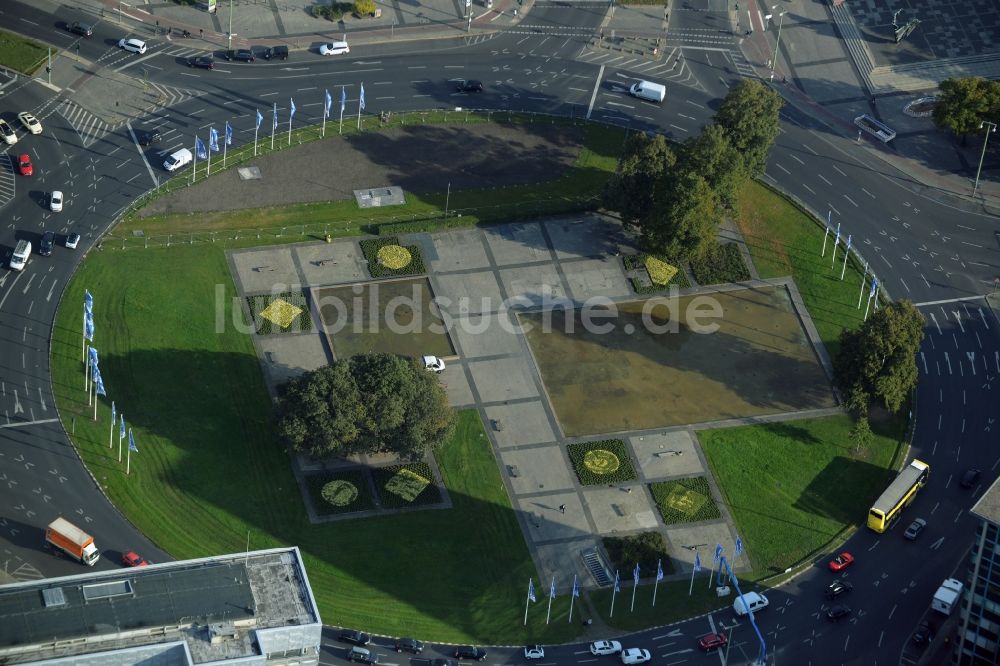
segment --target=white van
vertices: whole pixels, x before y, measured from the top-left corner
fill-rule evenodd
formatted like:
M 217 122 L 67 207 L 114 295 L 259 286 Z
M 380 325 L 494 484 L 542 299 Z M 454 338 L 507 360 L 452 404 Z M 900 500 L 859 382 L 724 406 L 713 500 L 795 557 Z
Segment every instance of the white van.
M 769 603 L 768 599 L 764 596 L 755 592 L 749 592 L 742 595 L 742 597 L 737 597 L 733 603 L 733 610 L 739 616 L 745 616 L 748 611 L 757 612 L 767 607 Z
M 666 92 L 665 86 L 647 81 L 640 81 L 629 87 L 629 92 L 632 96 L 649 101 L 660 103 L 664 100 Z
M 193 156 L 190 150 L 183 148 L 173 153 L 164 161 L 163 165 L 166 170 L 170 172 L 174 171 L 193 161 Z
M 23 270 L 28 261 L 32 251 L 32 246 L 30 242 L 26 240 L 20 240 L 16 245 L 10 261 L 10 269 L 19 271 Z

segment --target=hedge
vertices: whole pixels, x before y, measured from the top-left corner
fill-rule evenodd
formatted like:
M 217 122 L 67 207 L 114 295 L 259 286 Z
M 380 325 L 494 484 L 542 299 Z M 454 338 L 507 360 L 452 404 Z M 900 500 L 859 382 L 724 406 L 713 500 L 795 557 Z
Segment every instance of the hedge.
M 441 503 L 441 493 L 436 483 L 434 474 L 429 464 L 421 462 L 374 468 L 370 471 L 383 508 L 400 508 Z M 399 483 L 402 490 L 408 488 L 415 489 L 411 480 L 415 480 L 416 475 L 428 482 L 410 501 L 400 494 L 389 489 L 391 483 Z
M 593 485 L 623 482 L 637 478 L 629 453 L 623 441 L 615 439 L 590 442 L 567 445 L 567 450 L 581 483 L 585 485 Z M 594 451 L 607 451 L 618 458 L 618 467 L 607 473 L 600 473 L 596 472 L 586 465 L 587 454 Z
M 691 260 L 691 267 L 695 278 L 700 285 L 707 285 L 742 282 L 752 279 L 736 242 L 718 245 L 700 257 Z
M 308 332 L 313 330 L 313 323 L 309 305 L 303 292 L 288 292 L 279 294 L 266 294 L 246 297 L 250 312 L 256 331 L 259 335 L 287 332 Z M 273 303 L 279 299 L 299 308 L 300 312 L 291 319 L 288 325 L 283 327 L 260 314 Z
M 707 477 L 691 477 L 673 481 L 652 483 L 650 488 L 655 501 L 666 524 L 696 522 L 721 518 L 721 514 L 712 497 Z

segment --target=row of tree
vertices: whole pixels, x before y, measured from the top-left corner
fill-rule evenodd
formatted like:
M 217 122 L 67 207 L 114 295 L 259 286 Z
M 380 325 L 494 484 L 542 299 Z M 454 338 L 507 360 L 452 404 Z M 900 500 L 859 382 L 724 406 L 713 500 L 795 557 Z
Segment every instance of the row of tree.
M 662 135 L 634 134 L 630 136 L 617 170 L 603 192 L 604 207 L 620 212 L 624 224 L 637 228 L 646 251 L 665 254 L 678 260 L 690 259 L 717 248 L 717 231 L 725 211 L 734 209 L 740 187 L 747 179 L 763 173 L 770 150 L 778 134 L 781 99 L 773 90 L 756 80 L 744 80 L 726 96 L 713 120 L 700 134 L 679 145 L 670 145 Z
M 1000 81 L 989 81 L 979 77 L 964 77 L 944 80 L 939 84 L 940 92 L 933 110 L 933 120 L 938 127 L 948 130 L 961 137 L 964 146 L 969 135 L 982 132 L 986 129 L 980 127 L 984 121 L 1000 124 Z

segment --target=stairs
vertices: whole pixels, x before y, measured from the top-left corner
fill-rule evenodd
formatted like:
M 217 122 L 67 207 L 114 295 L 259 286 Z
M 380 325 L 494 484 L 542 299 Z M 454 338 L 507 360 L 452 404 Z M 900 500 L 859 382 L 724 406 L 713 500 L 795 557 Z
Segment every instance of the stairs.
M 602 558 L 596 549 L 589 549 L 582 552 L 581 555 L 588 570 L 593 578 L 599 586 L 603 587 L 611 585 L 613 581 L 607 568 L 604 563 Z

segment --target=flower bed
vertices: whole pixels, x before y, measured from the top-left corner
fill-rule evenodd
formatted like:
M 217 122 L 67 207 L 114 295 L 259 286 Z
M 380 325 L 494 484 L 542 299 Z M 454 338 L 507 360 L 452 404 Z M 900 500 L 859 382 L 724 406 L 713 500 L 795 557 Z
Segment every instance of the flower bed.
M 383 508 L 401 508 L 440 503 L 441 495 L 431 468 L 427 463 L 420 462 L 376 468 L 372 470 L 372 476 Z
M 721 244 L 701 257 L 691 260 L 691 267 L 695 278 L 700 285 L 708 285 L 749 281 L 751 277 L 738 246 L 734 243 Z
M 694 522 L 721 518 L 721 514 L 712 497 L 707 477 L 693 477 L 672 481 L 649 484 L 651 491 L 665 523 L 670 524 Z
M 638 294 L 649 294 L 661 292 L 672 286 L 679 288 L 686 288 L 692 286 L 680 264 L 674 260 L 663 255 L 658 255 L 641 253 L 633 255 L 626 254 L 622 257 L 625 269 L 629 271 L 646 271 L 646 279 L 631 277 L 630 282 L 634 291 Z M 670 269 L 675 269 L 671 274 Z
M 398 237 L 389 236 L 367 239 L 360 241 L 360 247 L 364 256 L 367 261 L 370 274 L 375 278 L 422 274 L 426 272 L 420 249 L 418 245 L 401 246 Z M 388 253 L 382 248 L 389 248 L 388 256 L 401 259 L 403 255 L 397 250 L 391 250 L 392 246 L 408 252 L 411 260 L 398 268 L 393 268 L 394 263 L 386 264 L 379 258 Z
M 315 511 L 319 516 L 362 511 L 376 508 L 371 494 L 367 471 L 363 470 L 348 470 L 337 472 L 326 472 L 311 474 L 306 477 L 306 483 Z
M 280 294 L 266 294 L 246 297 L 256 332 L 261 335 L 289 332 L 308 332 L 313 330 L 313 324 L 309 307 L 304 292 L 287 292 Z
M 614 439 L 568 445 L 567 450 L 581 483 L 585 485 L 593 485 L 624 482 L 636 478 L 635 472 L 626 446 L 623 441 Z

